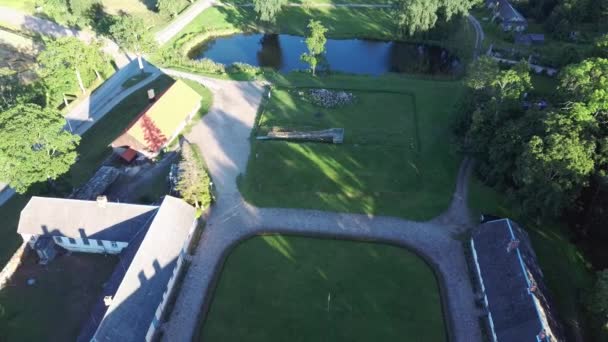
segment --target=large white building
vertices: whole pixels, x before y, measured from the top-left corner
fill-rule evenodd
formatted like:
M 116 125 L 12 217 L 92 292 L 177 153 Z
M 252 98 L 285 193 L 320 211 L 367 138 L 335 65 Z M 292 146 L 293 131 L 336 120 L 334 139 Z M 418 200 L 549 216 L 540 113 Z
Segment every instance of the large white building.
M 93 201 L 33 197 L 22 211 L 18 231 L 26 242 L 37 251 L 42 260 L 51 260 L 58 246 L 76 252 L 120 254 L 120 261 L 114 272 L 104 285 L 103 292 L 82 328 L 77 341 L 151 341 L 156 338 L 168 301 L 175 289 L 175 282 L 184 265 L 184 261 L 198 222 L 195 209 L 180 199 L 166 195 L 160 206 L 153 206 L 118 203 L 109 203 L 105 200 Z

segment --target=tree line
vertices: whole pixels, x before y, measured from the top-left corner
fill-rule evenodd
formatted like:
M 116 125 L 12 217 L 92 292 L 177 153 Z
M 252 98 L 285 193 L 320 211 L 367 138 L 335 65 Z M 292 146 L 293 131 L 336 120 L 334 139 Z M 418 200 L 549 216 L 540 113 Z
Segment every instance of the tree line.
M 469 94 L 456 128 L 464 150 L 474 155 L 478 162 L 476 171 L 483 182 L 504 192 L 524 216 L 537 222 L 559 220 L 567 222 L 577 240 L 608 242 L 608 230 L 605 224 L 608 220 L 608 62 L 605 53 L 565 67 L 559 75 L 556 94 L 548 110 L 535 105 L 544 98 L 535 95 L 527 63 L 523 62 L 511 68 L 503 68 L 492 58 L 484 56 L 473 62 L 465 82 L 469 90 Z M 595 301 L 589 307 L 596 312 L 602 312 L 604 316 L 597 316 L 603 325 L 608 322 L 608 291 L 603 290 L 604 302 Z M 594 260 L 596 268 L 608 267 L 608 260 Z M 597 285 L 597 289 L 606 289 L 608 285 Z M 608 281 L 604 274 L 599 280 Z
M 402 36 L 412 36 L 416 34 L 426 32 L 436 27 L 437 23 L 444 23 L 449 22 L 455 17 L 460 17 L 465 16 L 468 12 L 479 0 L 396 0 L 392 5 L 390 9 L 393 15 L 394 20 L 398 28 L 398 34 Z M 274 22 L 284 6 L 289 2 L 286 0 L 253 0 L 254 8 L 259 20 L 263 22 Z

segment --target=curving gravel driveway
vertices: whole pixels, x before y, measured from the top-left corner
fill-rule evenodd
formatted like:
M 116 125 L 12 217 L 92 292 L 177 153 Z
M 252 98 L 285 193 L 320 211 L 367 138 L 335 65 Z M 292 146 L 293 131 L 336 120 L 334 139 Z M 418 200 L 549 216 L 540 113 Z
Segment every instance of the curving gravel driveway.
M 451 206 L 445 214 L 428 222 L 415 222 L 396 218 L 295 209 L 258 208 L 245 202 L 239 193 L 236 182 L 237 176 L 245 171 L 250 149 L 249 137 L 264 90 L 261 83 L 217 80 L 171 70 L 162 70 L 171 75 L 193 79 L 210 88 L 214 96 L 214 101 L 209 113 L 192 130 L 187 139 L 201 148 L 217 189 L 217 201 L 208 217 L 207 224 L 186 275 L 169 321 L 163 327 L 163 341 L 190 341 L 194 335 L 201 317 L 206 314 L 218 275 L 225 259 L 235 245 L 253 235 L 278 232 L 304 235 L 334 237 L 349 239 L 382 242 L 399 245 L 415 251 L 433 267 L 438 277 L 442 291 L 446 324 L 452 341 L 481 341 L 478 319 L 479 313 L 474 303 L 474 297 L 468 274 L 463 243 L 456 237 L 472 225 L 465 203 L 467 175 L 470 171 L 470 162 L 464 161 L 459 174 L 459 181 Z

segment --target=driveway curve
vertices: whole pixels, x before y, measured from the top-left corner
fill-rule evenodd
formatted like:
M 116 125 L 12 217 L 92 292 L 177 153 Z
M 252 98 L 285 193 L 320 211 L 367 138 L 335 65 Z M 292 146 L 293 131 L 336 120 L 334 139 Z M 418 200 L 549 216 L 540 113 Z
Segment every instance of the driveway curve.
M 238 191 L 236 178 L 245 171 L 250 149 L 249 139 L 259 105 L 265 92 L 262 83 L 218 80 L 172 70 L 162 70 L 174 76 L 192 79 L 210 88 L 215 98 L 209 113 L 195 126 L 186 138 L 200 147 L 217 189 L 217 200 L 208 217 L 206 226 L 185 277 L 170 319 L 163 327 L 163 341 L 189 341 L 195 335 L 199 320 L 206 314 L 223 264 L 228 254 L 241 241 L 257 234 L 279 233 L 340 238 L 387 243 L 404 247 L 416 252 L 432 266 L 439 280 L 442 293 L 445 319 L 451 341 L 480 341 L 481 337 L 473 291 L 470 283 L 462 241 L 456 237 L 466 228 L 468 221 L 454 224 L 449 222 L 464 200 L 466 186 L 457 186 L 451 209 L 437 219 L 426 222 L 417 222 L 389 217 L 337 213 L 313 210 L 258 208 L 245 202 Z M 459 179 L 466 179 L 471 164 L 466 162 L 461 169 Z

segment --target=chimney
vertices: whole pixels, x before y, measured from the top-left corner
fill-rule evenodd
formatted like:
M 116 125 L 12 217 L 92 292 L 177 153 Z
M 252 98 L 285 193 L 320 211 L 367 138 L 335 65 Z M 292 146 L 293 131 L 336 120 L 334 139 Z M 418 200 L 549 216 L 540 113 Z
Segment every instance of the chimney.
M 107 197 L 105 196 L 98 196 L 96 200 L 99 207 L 104 208 L 105 208 L 108 202 Z
M 147 93 L 148 97 L 150 103 L 154 102 L 156 99 L 155 93 L 154 89 L 148 89 Z
M 510 252 L 515 249 L 519 246 L 520 241 L 516 239 L 514 239 L 510 241 L 507 247 L 507 252 Z
M 112 304 L 113 298 L 112 296 L 105 296 L 103 300 L 104 300 L 105 307 L 106 306 L 110 306 Z

